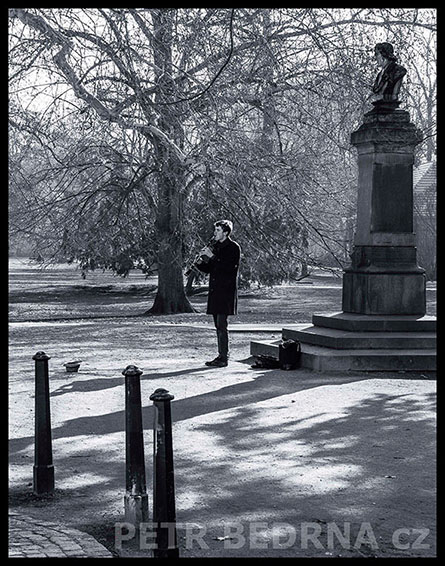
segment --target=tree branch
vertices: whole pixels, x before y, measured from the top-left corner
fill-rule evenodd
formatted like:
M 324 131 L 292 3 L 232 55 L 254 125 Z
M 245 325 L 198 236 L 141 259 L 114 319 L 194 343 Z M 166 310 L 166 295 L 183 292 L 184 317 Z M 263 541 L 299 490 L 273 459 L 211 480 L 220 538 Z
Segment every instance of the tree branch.
M 127 105 L 128 99 L 118 104 L 112 109 L 107 108 L 103 103 L 83 86 L 67 59 L 73 47 L 72 43 L 65 35 L 49 26 L 42 17 L 33 15 L 26 11 L 21 9 L 11 9 L 10 16 L 19 18 L 23 23 L 44 34 L 54 43 L 62 47 L 60 51 L 54 55 L 53 59 L 56 65 L 62 73 L 67 81 L 73 89 L 77 97 L 85 101 L 96 111 L 100 118 L 113 122 L 117 124 L 124 129 L 131 129 L 154 136 L 166 147 L 174 152 L 176 156 L 183 165 L 188 163 L 187 157 L 177 145 L 163 132 L 155 126 L 148 124 L 137 124 L 124 121 L 118 112 Z M 101 45 L 103 42 L 97 38 L 97 46 Z

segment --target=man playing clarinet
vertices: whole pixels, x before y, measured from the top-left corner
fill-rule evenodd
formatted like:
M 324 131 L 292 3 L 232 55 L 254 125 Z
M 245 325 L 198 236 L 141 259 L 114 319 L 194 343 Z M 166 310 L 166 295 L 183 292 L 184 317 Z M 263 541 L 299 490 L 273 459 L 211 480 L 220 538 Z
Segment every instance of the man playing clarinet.
M 233 226 L 232 222 L 228 220 L 221 220 L 214 223 L 214 243 L 211 250 L 207 245 L 201 252 L 204 261 L 196 264 L 199 270 L 210 275 L 207 310 L 207 314 L 213 315 L 217 335 L 218 355 L 214 360 L 205 362 L 207 366 L 218 367 L 225 367 L 228 363 L 229 353 L 228 316 L 237 314 L 237 305 L 238 273 L 240 258 L 240 246 L 230 236 Z

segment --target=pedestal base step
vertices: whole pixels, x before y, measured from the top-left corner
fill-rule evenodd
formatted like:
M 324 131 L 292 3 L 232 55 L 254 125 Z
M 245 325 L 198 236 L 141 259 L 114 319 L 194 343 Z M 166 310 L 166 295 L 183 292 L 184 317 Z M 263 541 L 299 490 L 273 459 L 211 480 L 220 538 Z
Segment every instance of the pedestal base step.
M 311 326 L 304 329 L 294 329 L 290 327 L 284 327 L 282 330 L 283 339 L 287 339 L 298 340 L 305 343 L 337 349 L 401 349 L 405 350 L 410 349 L 436 349 L 436 332 L 357 332 L 346 330 L 317 326 Z
M 335 350 L 318 346 L 307 345 L 302 356 L 302 367 L 320 371 L 354 370 L 361 371 L 436 371 L 436 353 L 435 349 L 427 350 L 397 350 L 373 349 Z
M 326 313 L 314 314 L 312 317 L 312 323 L 317 326 L 357 332 L 436 332 L 436 317 L 426 315 L 422 316 L 408 315 L 366 315 L 343 312 L 338 312 L 334 313 Z
M 436 371 L 436 353 L 435 349 L 418 350 L 414 349 L 346 349 L 338 350 L 331 348 L 302 343 L 301 367 L 318 371 L 344 371 L 348 370 L 365 371 Z M 280 341 L 251 341 L 251 356 L 260 355 L 278 358 L 279 345 Z

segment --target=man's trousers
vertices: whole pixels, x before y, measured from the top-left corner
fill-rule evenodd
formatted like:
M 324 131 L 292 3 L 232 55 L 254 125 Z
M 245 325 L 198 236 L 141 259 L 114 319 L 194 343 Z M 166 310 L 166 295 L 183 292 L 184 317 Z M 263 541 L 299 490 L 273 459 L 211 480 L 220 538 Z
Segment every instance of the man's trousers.
M 218 352 L 219 356 L 222 360 L 227 361 L 229 354 L 228 324 L 228 314 L 214 314 L 213 317 L 216 330 L 217 334 Z

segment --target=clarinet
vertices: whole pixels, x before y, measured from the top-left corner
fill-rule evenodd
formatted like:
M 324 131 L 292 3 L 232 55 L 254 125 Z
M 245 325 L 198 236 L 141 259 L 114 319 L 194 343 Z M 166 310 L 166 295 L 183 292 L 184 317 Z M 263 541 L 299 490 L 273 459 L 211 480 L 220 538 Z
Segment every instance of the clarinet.
M 190 266 L 185 272 L 185 276 L 188 277 L 190 276 L 192 272 L 194 272 L 198 274 L 201 273 L 197 266 L 198 265 L 204 261 L 203 257 L 199 252 L 195 257 L 194 261 L 193 262 Z M 213 247 L 215 243 L 215 239 L 212 237 L 210 241 L 207 243 L 206 247 L 209 247 L 212 251 L 213 253 Z

